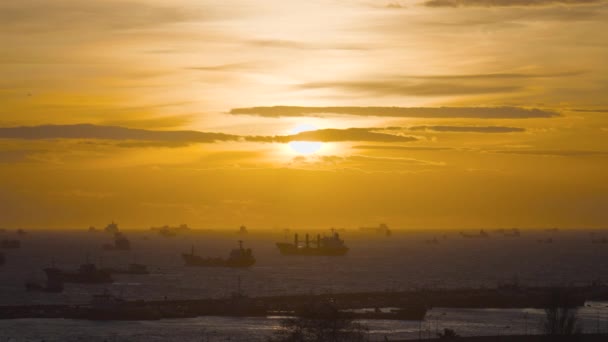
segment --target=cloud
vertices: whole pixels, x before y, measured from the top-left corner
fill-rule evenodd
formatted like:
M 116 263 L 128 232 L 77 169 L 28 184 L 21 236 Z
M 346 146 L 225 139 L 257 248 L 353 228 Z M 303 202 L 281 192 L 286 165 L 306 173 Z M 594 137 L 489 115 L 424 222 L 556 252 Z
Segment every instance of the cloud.
M 310 141 L 333 142 L 358 141 L 391 142 L 409 142 L 418 140 L 415 137 L 375 132 L 374 130 L 382 130 L 371 128 L 351 128 L 347 129 L 323 129 L 312 131 L 307 131 L 292 135 L 278 136 L 262 136 L 246 137 L 246 141 L 263 142 L 279 142 L 284 143 L 294 141 Z
M 129 115 L 129 119 L 124 119 L 125 115 L 113 119 L 111 118 L 100 121 L 99 124 L 103 126 L 120 126 L 133 127 L 145 129 L 165 129 L 181 127 L 188 125 L 193 121 L 193 116 L 191 115 L 158 116 L 150 117 L 136 117 L 136 115 Z M 157 109 L 162 106 L 156 106 Z
M 210 72 L 232 72 L 245 71 L 257 69 L 262 65 L 259 63 L 243 62 L 241 63 L 231 63 L 216 65 L 208 66 L 190 67 L 186 69 L 190 70 L 194 70 Z
M 455 148 L 447 147 L 434 147 L 414 146 L 410 146 L 388 145 L 358 145 L 352 147 L 353 149 L 374 150 L 395 150 L 418 151 L 438 151 L 455 150 Z
M 415 82 L 402 78 L 392 78 L 375 81 L 348 81 L 326 82 L 317 82 L 305 83 L 298 86 L 301 89 L 315 89 L 334 88 L 346 91 L 369 93 L 384 96 L 392 95 L 427 96 L 473 95 L 480 94 L 507 93 L 516 92 L 524 89 L 517 85 L 476 84 L 463 84 L 460 82 Z
M 361 51 L 368 50 L 369 46 L 359 45 L 351 45 L 339 43 L 332 44 L 315 42 L 311 42 L 279 39 L 255 39 L 246 41 L 245 43 L 256 48 L 273 48 L 284 49 L 307 50 L 344 50 Z
M 115 146 L 123 148 L 174 148 L 185 147 L 190 145 L 193 143 L 186 141 L 127 141 L 121 142 L 116 144 Z
M 14 163 L 19 162 L 26 161 L 33 155 L 43 153 L 47 151 L 41 150 L 4 150 L 0 152 L 0 163 Z
M 608 109 L 575 109 L 572 111 L 576 112 L 593 113 L 608 113 Z
M 531 109 L 519 107 L 401 107 L 309 107 L 287 106 L 274 106 L 268 107 L 235 108 L 230 111 L 230 114 L 237 115 L 255 115 L 265 117 L 291 117 L 314 116 L 326 116 L 332 114 L 363 116 L 415 118 L 467 118 L 490 119 L 512 119 L 535 118 L 549 118 L 559 116 L 557 112 L 533 108 Z
M 524 86 L 520 83 L 525 80 L 557 78 L 579 76 L 586 72 L 577 69 L 571 71 L 536 73 L 519 73 L 515 72 L 467 74 L 385 76 L 368 80 L 359 78 L 355 80 L 310 82 L 297 85 L 297 89 L 338 89 L 344 91 L 367 93 L 385 96 L 393 95 L 426 96 L 442 96 L 511 93 L 524 90 Z
M 442 162 L 400 157 L 383 157 L 363 155 L 347 155 L 343 156 L 331 155 L 314 155 L 310 156 L 299 156 L 292 158 L 291 165 L 301 166 L 324 167 L 357 169 L 362 170 L 398 170 L 402 171 L 412 166 L 425 167 L 431 166 L 436 168 L 447 165 Z
M 422 131 L 445 132 L 457 132 L 480 133 L 504 133 L 523 132 L 526 130 L 523 128 L 514 127 L 496 126 L 413 126 L 408 129 L 414 131 Z
M 411 158 L 385 157 L 365 156 L 359 155 L 348 156 L 348 160 L 357 162 L 372 163 L 392 164 L 413 165 L 436 166 L 444 166 L 447 165 L 443 162 L 439 162 L 423 160 Z
M 127 128 L 115 126 L 102 126 L 87 124 L 77 124 L 75 125 L 48 125 L 23 127 L 8 127 L 0 128 L 0 138 L 11 139 L 25 139 L 29 140 L 46 139 L 89 139 L 122 140 L 154 141 L 175 142 L 210 143 L 218 141 L 226 141 L 237 140 L 239 136 L 220 133 L 212 133 L 193 131 L 157 131 Z
M 388 4 L 384 7 L 388 8 L 395 9 L 400 9 L 406 7 L 401 4 L 397 2 L 393 2 Z
M 599 3 L 604 0 L 427 0 L 423 4 L 428 7 L 499 7 L 522 6 L 540 6 L 563 5 L 573 6 L 574 5 L 583 5 Z
M 186 11 L 178 7 L 169 7 L 157 6 L 134 1 L 121 1 L 109 0 L 99 1 L 57 0 L 49 1 L 39 0 L 22 0 L 18 1 L 0 1 L 0 28 L 5 32 L 38 32 L 69 31 L 70 35 L 80 34 L 84 31 L 93 31 L 100 32 L 110 30 L 120 30 L 155 27 L 164 24 L 184 21 L 194 18 L 194 13 Z
M 554 78 L 577 76 L 584 74 L 586 71 L 570 71 L 550 73 L 492 73 L 470 74 L 440 75 L 412 75 L 404 76 L 404 78 L 417 79 L 450 80 L 469 80 L 482 79 L 482 80 L 519 79 Z
M 497 150 L 491 152 L 495 153 L 512 154 L 540 156 L 574 157 L 593 156 L 608 156 L 608 151 L 594 150 Z
M 413 146 L 384 145 L 357 145 L 352 147 L 353 149 L 368 150 L 390 150 L 413 151 L 454 151 L 477 152 L 487 153 L 510 154 L 520 155 L 539 156 L 564 157 L 576 157 L 595 156 L 604 157 L 608 156 L 608 151 L 598 150 L 555 150 L 525 149 L 501 150 L 484 150 L 468 148 L 441 147 Z
M 79 124 L 75 125 L 51 125 L 20 127 L 8 127 L 0 128 L 0 139 L 23 139 L 30 140 L 53 139 L 93 139 L 122 141 L 116 146 L 129 148 L 146 147 L 179 147 L 194 143 L 211 143 L 225 141 L 238 141 L 272 143 L 285 143 L 296 141 L 343 142 L 348 141 L 375 142 L 406 142 L 417 141 L 415 137 L 375 132 L 383 129 L 373 128 L 325 129 L 303 132 L 291 135 L 263 136 L 243 136 L 220 133 L 216 133 L 193 131 L 158 131 L 127 128 L 115 126 L 102 126 L 87 124 Z

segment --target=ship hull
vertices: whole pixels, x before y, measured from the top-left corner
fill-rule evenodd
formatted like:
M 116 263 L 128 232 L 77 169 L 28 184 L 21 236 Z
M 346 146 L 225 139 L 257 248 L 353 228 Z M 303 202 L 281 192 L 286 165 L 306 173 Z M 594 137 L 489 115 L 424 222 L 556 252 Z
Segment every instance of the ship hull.
M 291 255 L 314 256 L 343 256 L 347 254 L 349 250 L 347 247 L 332 248 L 322 247 L 296 247 L 295 245 L 287 243 L 277 243 L 276 245 L 282 255 Z

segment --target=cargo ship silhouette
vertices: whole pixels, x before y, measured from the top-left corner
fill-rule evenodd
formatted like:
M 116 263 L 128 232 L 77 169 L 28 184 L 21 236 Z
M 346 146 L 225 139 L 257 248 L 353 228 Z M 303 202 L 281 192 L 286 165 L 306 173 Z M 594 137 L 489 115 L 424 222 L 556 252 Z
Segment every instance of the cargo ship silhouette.
M 243 248 L 243 242 L 239 240 L 239 248 L 233 249 L 227 259 L 219 258 L 204 258 L 194 254 L 194 248 L 193 246 L 191 252 L 182 254 L 182 258 L 184 261 L 186 266 L 205 267 L 219 267 L 242 268 L 250 267 L 255 264 L 256 260 L 250 248 Z
M 320 234 L 317 235 L 316 240 L 312 246 L 309 238 L 309 234 L 306 234 L 303 246 L 298 239 L 298 234 L 296 233 L 294 237 L 294 243 L 275 243 L 282 255 L 293 255 L 316 256 L 344 256 L 350 249 L 345 245 L 344 240 L 341 239 L 338 233 L 333 230 L 331 236 L 322 238 Z

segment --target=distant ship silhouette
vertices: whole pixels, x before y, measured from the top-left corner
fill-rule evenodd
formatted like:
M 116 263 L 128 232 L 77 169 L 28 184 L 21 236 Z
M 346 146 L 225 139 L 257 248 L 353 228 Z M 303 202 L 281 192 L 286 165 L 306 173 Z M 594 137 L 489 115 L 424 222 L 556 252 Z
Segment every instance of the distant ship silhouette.
M 462 232 L 459 234 L 464 238 L 487 238 L 489 237 L 488 233 L 481 229 L 478 234 L 473 234 Z
M 243 242 L 239 240 L 239 248 L 232 250 L 228 258 L 229 259 L 217 258 L 204 258 L 195 254 L 193 246 L 190 253 L 186 253 L 182 254 L 182 258 L 187 266 L 204 267 L 219 267 L 242 268 L 253 266 L 256 261 L 251 249 L 247 248 L 248 249 L 243 248 Z
M 114 234 L 119 232 L 119 228 L 117 224 L 113 221 L 105 227 L 105 232 L 109 233 L 113 233 Z
M 361 227 L 358 229 L 362 232 L 368 232 L 375 233 L 387 236 L 387 237 L 392 235 L 392 231 L 391 230 L 385 223 L 381 223 L 378 227 Z
M 127 251 L 131 250 L 131 246 L 130 242 L 124 235 L 123 233 L 118 232 L 114 234 L 114 244 L 105 244 L 103 245 L 103 249 L 109 251 Z
M 282 255 L 293 255 L 316 256 L 344 256 L 350 249 L 344 244 L 344 240 L 342 240 L 337 232 L 332 231 L 332 235 L 328 237 L 322 237 L 319 233 L 313 246 L 311 246 L 309 235 L 306 234 L 304 245 L 301 245 L 298 239 L 298 234 L 296 233 L 294 237 L 294 243 L 275 243 Z

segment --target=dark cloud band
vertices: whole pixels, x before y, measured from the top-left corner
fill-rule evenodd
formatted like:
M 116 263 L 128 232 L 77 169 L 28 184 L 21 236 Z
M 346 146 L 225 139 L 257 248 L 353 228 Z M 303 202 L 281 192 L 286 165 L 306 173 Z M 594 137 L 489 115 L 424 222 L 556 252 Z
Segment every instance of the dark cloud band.
M 111 126 L 102 126 L 87 124 L 77 125 L 53 125 L 18 127 L 8 127 L 0 128 L 0 138 L 9 139 L 41 140 L 48 139 L 92 139 L 121 141 L 120 147 L 152 147 L 156 146 L 177 147 L 193 143 L 211 143 L 225 141 L 240 141 L 270 143 L 285 143 L 296 141 L 343 142 L 350 141 L 373 142 L 408 142 L 418 140 L 414 137 L 377 132 L 377 128 L 323 129 L 319 130 L 302 132 L 297 134 L 280 136 L 243 136 L 220 133 L 214 133 L 194 131 L 158 131 Z
M 319 130 L 302 132 L 294 135 L 278 136 L 245 137 L 246 141 L 267 142 L 280 142 L 284 143 L 292 141 L 311 141 L 332 142 L 355 141 L 395 142 L 405 142 L 416 141 L 417 139 L 413 137 L 375 132 L 373 128 L 351 128 L 347 129 L 323 129 Z
M 517 107 L 402 107 L 309 107 L 287 106 L 275 106 L 269 107 L 236 108 L 231 110 L 229 114 L 238 115 L 253 115 L 265 117 L 291 117 L 314 116 L 324 116 L 332 114 L 352 115 L 359 116 L 394 117 L 423 118 L 467 118 L 490 119 L 512 119 L 535 118 L 549 118 L 559 116 L 557 112 L 540 109 L 532 109 Z

